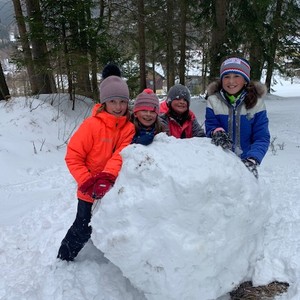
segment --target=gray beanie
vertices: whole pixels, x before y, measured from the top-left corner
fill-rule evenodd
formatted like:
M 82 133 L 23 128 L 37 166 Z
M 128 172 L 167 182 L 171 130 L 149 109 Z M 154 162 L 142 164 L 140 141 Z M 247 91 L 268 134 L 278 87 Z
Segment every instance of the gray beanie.
M 182 99 L 186 100 L 190 105 L 190 100 L 191 98 L 189 89 L 185 86 L 181 84 L 177 84 L 170 88 L 170 89 L 167 96 L 167 105 L 170 106 L 171 102 L 176 99 Z
M 117 76 L 113 75 L 111 75 L 102 81 L 100 85 L 100 102 L 103 103 L 113 99 L 118 99 L 129 100 L 129 90 L 127 84 L 124 80 Z

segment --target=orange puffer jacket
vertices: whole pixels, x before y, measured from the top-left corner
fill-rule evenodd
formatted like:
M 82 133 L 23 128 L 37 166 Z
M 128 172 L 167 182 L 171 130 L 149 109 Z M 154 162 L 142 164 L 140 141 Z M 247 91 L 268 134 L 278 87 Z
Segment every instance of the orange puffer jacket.
M 92 115 L 83 122 L 71 138 L 68 144 L 65 160 L 70 172 L 79 186 L 89 178 L 103 171 L 112 174 L 117 177 L 122 165 L 122 159 L 120 152 L 123 148 L 130 144 L 135 132 L 134 125 L 128 120 L 126 116 L 117 117 L 104 111 L 97 113 L 97 111 L 101 104 L 96 104 L 93 109 Z M 92 198 L 82 193 L 78 189 L 77 193 L 77 197 L 88 202 L 93 202 Z

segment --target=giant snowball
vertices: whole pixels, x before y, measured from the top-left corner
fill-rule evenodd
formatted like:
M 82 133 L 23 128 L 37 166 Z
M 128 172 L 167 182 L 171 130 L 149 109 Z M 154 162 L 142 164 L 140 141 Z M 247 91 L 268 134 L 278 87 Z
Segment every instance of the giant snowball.
M 261 254 L 264 226 L 269 217 L 268 207 L 269 197 L 259 180 L 255 178 L 235 155 L 211 144 L 208 138 L 176 139 L 160 133 L 150 146 L 130 145 L 122 151 L 123 166 L 115 185 L 96 207 L 91 223 L 93 228 L 92 239 L 96 247 L 100 249 L 110 261 L 120 268 L 123 274 L 140 290 L 144 292 L 146 298 L 152 300 L 180 299 L 197 300 L 215 299 L 227 293 L 244 280 L 250 279 L 255 263 Z

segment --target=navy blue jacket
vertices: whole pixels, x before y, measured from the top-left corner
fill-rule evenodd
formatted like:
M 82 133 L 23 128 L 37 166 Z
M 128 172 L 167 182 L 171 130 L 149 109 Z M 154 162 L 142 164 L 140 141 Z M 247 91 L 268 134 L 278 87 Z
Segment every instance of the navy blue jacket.
M 140 127 L 138 131 L 134 136 L 132 142 L 133 143 L 138 144 L 147 145 L 151 144 L 154 138 L 155 134 L 155 126 L 153 126 L 153 127 L 149 129 L 144 127 Z

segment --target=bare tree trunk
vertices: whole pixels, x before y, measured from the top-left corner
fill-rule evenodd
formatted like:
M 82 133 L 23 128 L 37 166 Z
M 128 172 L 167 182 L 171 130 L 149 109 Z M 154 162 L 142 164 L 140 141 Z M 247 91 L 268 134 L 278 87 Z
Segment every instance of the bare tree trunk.
M 205 92 L 207 85 L 207 80 L 208 64 L 208 57 L 207 48 L 206 50 L 204 46 L 202 51 L 203 55 L 201 66 L 202 64 L 201 81 L 201 91 L 199 92 L 203 93 Z
M 20 35 L 20 39 L 23 51 L 24 58 L 26 65 L 32 94 L 35 95 L 39 93 L 39 89 L 37 83 L 35 79 L 35 74 L 33 61 L 29 43 L 27 35 L 26 27 L 23 14 L 21 5 L 19 0 L 12 0 L 14 7 L 15 14 L 18 30 Z
M 78 91 L 82 93 L 86 96 L 90 97 L 94 96 L 92 94 L 90 78 L 89 76 L 90 72 L 90 68 L 88 51 L 88 47 L 89 41 L 88 34 L 86 28 L 90 26 L 88 18 L 90 17 L 90 8 L 88 4 L 81 0 L 82 11 L 78 13 L 78 34 L 80 39 L 79 44 L 77 50 L 79 61 L 76 66 L 77 74 L 77 87 Z
M 166 65 L 167 71 L 167 88 L 168 90 L 174 85 L 175 81 L 175 61 L 173 44 L 173 40 L 174 12 L 174 5 L 173 0 L 167 0 L 167 20 L 166 33 L 167 53 L 166 52 L 167 57 L 166 61 L 167 67 Z
M 186 0 L 180 0 L 180 12 L 181 10 L 180 19 L 180 54 L 179 69 L 179 73 L 180 83 L 184 85 L 185 85 L 185 73 L 186 53 L 186 33 L 187 13 L 187 5 L 188 5 Z
M 254 80 L 260 80 L 260 79 L 262 72 L 264 60 L 264 48 L 262 44 L 261 43 L 260 44 L 258 39 L 256 39 L 251 42 L 249 50 L 250 55 L 249 62 L 251 66 L 251 79 Z
M 154 45 L 153 40 L 152 43 L 152 56 L 151 54 L 152 58 L 152 66 L 153 82 L 153 90 L 156 94 L 156 79 L 155 64 L 155 60 Z
M 274 63 L 277 46 L 278 42 L 279 30 L 282 20 L 281 17 L 281 13 L 283 4 L 283 0 L 277 0 L 275 14 L 273 20 L 273 33 L 269 47 L 269 52 L 267 60 L 267 70 L 266 79 L 265 83 L 269 92 L 270 92 L 271 86 L 271 81 L 274 67 Z
M 90 54 L 91 60 L 91 70 L 92 74 L 91 83 L 92 89 L 93 99 L 95 102 L 99 102 L 100 96 L 98 84 L 97 74 L 98 72 L 98 68 L 97 51 L 99 51 L 99 49 L 97 49 L 97 44 L 96 40 L 97 36 L 98 35 L 100 30 L 103 26 L 103 21 L 105 6 L 105 2 L 104 0 L 100 0 L 99 3 L 99 22 L 97 27 L 95 30 L 94 36 L 90 37 L 90 42 L 91 46 L 89 54 Z M 89 16 L 89 20 L 91 18 L 90 14 Z
M 61 36 L 63 46 L 63 50 L 65 63 L 67 75 L 68 86 L 68 90 L 69 98 L 71 101 L 75 101 L 74 97 L 73 96 L 73 79 L 71 71 L 71 64 L 69 56 L 69 52 L 67 43 L 66 32 L 66 27 L 65 22 L 66 21 L 62 20 L 61 24 L 62 38 Z
M 29 25 L 31 36 L 32 54 L 34 65 L 37 83 L 39 87 L 39 93 L 48 94 L 56 91 L 55 86 L 55 81 L 52 73 L 47 51 L 47 48 L 45 40 L 44 32 L 43 30 L 44 26 L 40 9 L 39 0 L 26 0 L 27 13 L 30 20 Z
M 228 0 L 214 0 L 214 8 L 215 12 L 214 19 L 215 17 L 214 24 L 212 30 L 212 35 L 210 55 L 210 80 L 212 80 L 219 76 L 219 70 L 221 63 L 223 57 L 225 53 L 224 49 L 224 45 L 226 41 L 226 11 L 228 4 Z
M 95 51 L 91 50 L 90 52 L 91 58 L 91 82 L 93 99 L 95 102 L 99 102 L 100 97 L 99 93 L 97 77 L 98 67 L 96 51 L 96 47 L 95 46 Z
M 140 92 L 144 89 L 146 88 L 146 47 L 145 42 L 146 44 L 145 37 L 145 19 L 144 4 L 144 0 L 139 0 L 137 1 L 138 11 L 138 27 L 139 47 L 139 55 L 140 75 Z
M 246 52 L 249 52 L 249 62 L 251 66 L 251 80 L 260 80 L 262 72 L 266 58 L 266 37 L 265 35 L 266 27 L 264 24 L 270 17 L 270 10 L 269 12 L 270 0 L 267 4 L 268 1 L 261 1 L 258 0 L 254 1 L 248 1 L 246 6 L 247 16 L 247 20 L 253 24 L 253 27 L 245 28 L 246 47 L 245 48 Z
M 5 78 L 1 63 L 0 61 L 0 100 L 8 100 L 10 97 L 9 89 L 8 88 Z

